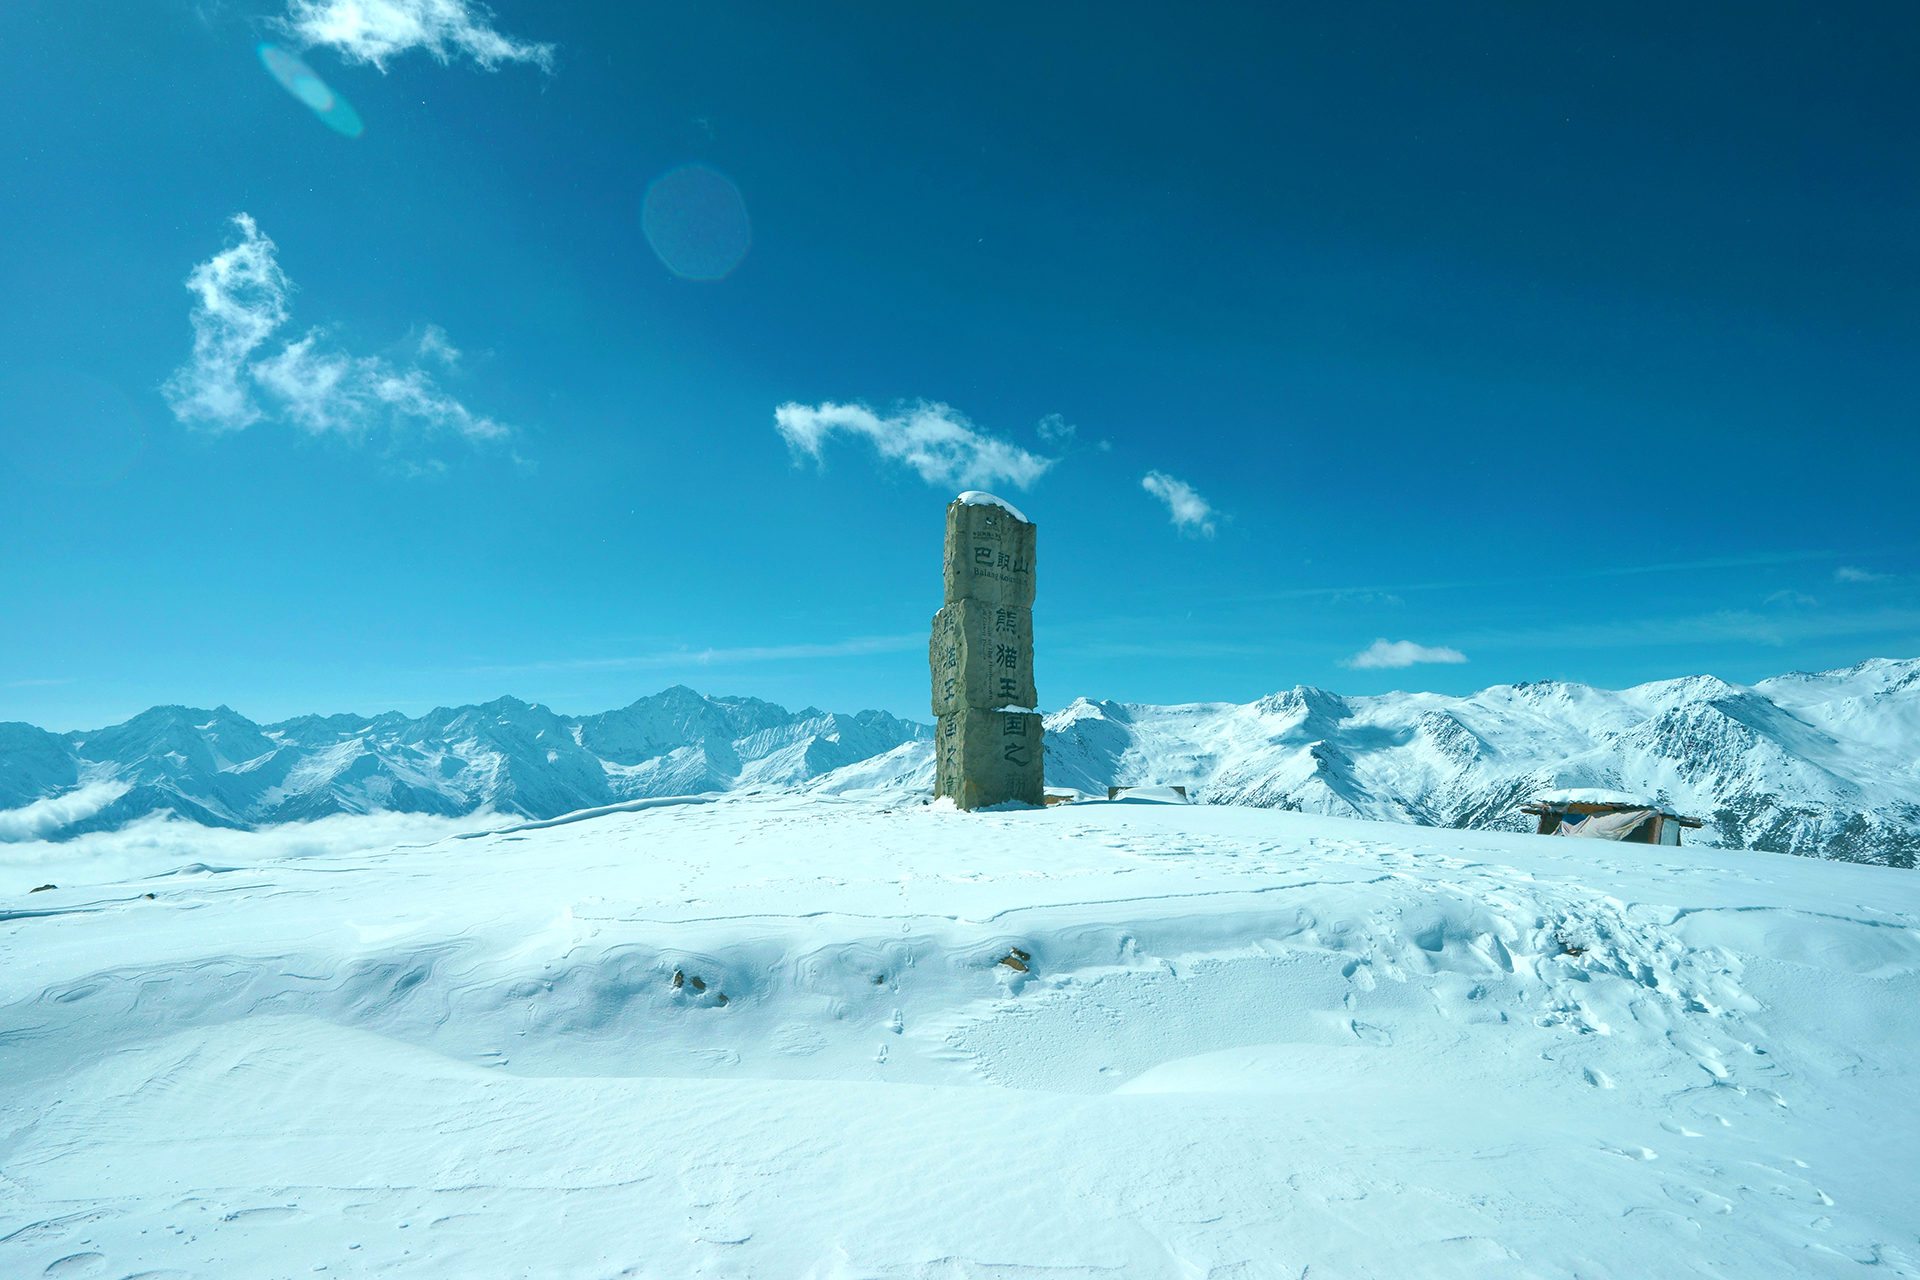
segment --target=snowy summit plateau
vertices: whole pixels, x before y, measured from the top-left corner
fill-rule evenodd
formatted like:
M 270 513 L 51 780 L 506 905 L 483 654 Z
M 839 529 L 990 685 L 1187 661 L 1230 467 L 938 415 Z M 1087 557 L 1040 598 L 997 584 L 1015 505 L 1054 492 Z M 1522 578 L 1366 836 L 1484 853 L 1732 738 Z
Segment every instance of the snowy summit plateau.
M 637 801 L 638 809 L 402 844 L 284 858 L 266 833 L 210 832 L 219 851 L 132 877 L 75 883 L 82 862 L 41 864 L 60 888 L 0 896 L 0 1268 L 6 1277 L 516 1276 L 536 1280 L 1053 1280 L 1070 1276 L 1142 1280 L 1641 1280 L 1645 1277 L 1920 1277 L 1913 1188 L 1919 1184 L 1920 879 L 1908 871 L 1694 846 L 1677 848 L 1379 823 L 1266 809 L 1108 800 L 964 814 L 903 787 L 842 796 L 788 792 Z

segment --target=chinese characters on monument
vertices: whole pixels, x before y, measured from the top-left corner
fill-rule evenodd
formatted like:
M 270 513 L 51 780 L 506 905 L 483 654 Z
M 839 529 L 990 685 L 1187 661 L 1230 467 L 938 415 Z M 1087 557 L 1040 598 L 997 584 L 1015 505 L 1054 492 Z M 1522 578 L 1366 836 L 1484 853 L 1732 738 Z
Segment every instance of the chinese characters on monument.
M 1036 526 L 990 495 L 968 492 L 947 508 L 945 547 L 945 605 L 933 618 L 930 652 L 933 711 L 938 719 L 935 795 L 951 797 L 961 809 L 973 809 L 1013 800 L 1035 805 L 1043 803 L 1042 729 L 1034 683 L 1031 609 L 1035 594 Z

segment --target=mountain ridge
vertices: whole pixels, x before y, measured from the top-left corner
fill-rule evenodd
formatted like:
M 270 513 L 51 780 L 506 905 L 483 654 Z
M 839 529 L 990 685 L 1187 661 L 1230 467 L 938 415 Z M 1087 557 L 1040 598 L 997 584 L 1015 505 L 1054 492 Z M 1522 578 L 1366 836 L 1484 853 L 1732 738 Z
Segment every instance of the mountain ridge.
M 1304 685 L 1245 704 L 1204 703 L 1165 707 L 1080 700 L 1047 717 L 1048 785 L 1093 789 L 1150 782 L 1187 785 L 1197 800 L 1430 825 L 1510 830 L 1532 829 L 1517 805 L 1541 789 L 1593 787 L 1641 793 L 1704 820 L 1697 842 L 1907 867 L 1920 852 L 1920 659 L 1871 659 L 1854 667 L 1821 673 L 1793 672 L 1746 688 L 1709 676 L 1691 676 L 1614 691 L 1554 680 L 1494 686 L 1466 696 L 1397 693 L 1348 697 Z
M 56 734 L 20 723 L 0 724 L 0 811 L 91 788 L 99 803 L 88 815 L 57 826 L 56 839 L 101 831 L 162 810 L 206 826 L 240 828 L 378 810 L 459 816 L 483 808 L 537 818 L 653 795 L 797 784 L 931 735 L 931 727 L 872 710 L 849 715 L 808 707 L 797 713 L 753 698 L 708 698 L 680 685 L 611 711 L 573 718 L 509 696 L 462 707 L 438 707 L 421 716 L 304 715 L 263 726 L 226 707 L 157 706 L 105 729 Z
M 1455 828 L 1531 829 L 1517 806 L 1543 788 L 1592 787 L 1641 793 L 1706 822 L 1689 841 L 1907 867 L 1920 855 L 1920 659 L 1874 659 L 1835 672 L 1790 672 L 1746 687 L 1701 674 L 1611 691 L 1559 680 L 1497 685 L 1463 696 L 1399 692 L 1351 697 L 1304 684 L 1245 703 L 1140 704 L 1082 698 L 1045 716 L 1047 784 L 1101 793 L 1110 785 L 1184 784 L 1196 800 Z M 0 723 L 0 812 L 15 811 L 0 838 L 68 838 L 164 811 L 209 826 L 246 827 L 381 810 L 458 816 L 486 808 L 536 819 L 646 796 L 802 786 L 829 793 L 878 786 L 930 788 L 933 727 L 873 710 L 850 715 L 738 697 L 709 697 L 679 684 L 618 709 L 575 717 L 511 697 L 408 716 L 304 715 L 262 726 L 232 710 L 161 706 L 104 729 L 56 734 L 22 723 Z

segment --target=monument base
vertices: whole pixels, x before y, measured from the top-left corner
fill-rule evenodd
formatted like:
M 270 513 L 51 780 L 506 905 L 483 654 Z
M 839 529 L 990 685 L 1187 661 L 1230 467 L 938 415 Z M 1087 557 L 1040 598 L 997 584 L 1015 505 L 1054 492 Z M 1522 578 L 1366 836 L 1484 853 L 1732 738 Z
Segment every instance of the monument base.
M 969 708 L 939 716 L 936 734 L 936 762 L 935 797 L 951 797 L 959 808 L 970 810 L 1015 800 L 1038 807 L 1044 803 L 1042 716 L 1033 713 Z

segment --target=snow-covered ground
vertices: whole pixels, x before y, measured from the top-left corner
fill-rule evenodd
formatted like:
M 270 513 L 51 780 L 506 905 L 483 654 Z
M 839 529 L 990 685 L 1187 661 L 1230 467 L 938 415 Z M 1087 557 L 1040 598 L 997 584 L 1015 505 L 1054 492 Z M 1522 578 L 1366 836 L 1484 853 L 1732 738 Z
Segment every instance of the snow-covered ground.
M 873 1277 L 1578 1277 L 1920 1275 L 1920 1028 L 1920 879 L 1907 871 L 1688 845 L 1678 849 L 1396 825 L 1260 809 L 1122 802 L 964 816 L 898 792 L 720 797 L 413 845 L 292 844 L 230 831 L 157 875 L 82 885 L 98 857 L 0 867 L 0 1276 Z

